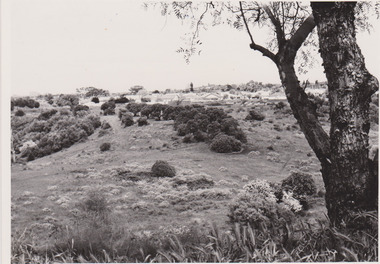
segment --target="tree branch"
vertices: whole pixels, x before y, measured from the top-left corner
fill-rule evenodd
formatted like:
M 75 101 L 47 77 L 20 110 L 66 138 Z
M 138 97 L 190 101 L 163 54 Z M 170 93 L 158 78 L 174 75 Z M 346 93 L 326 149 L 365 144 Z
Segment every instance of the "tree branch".
M 270 51 L 262 46 L 259 45 L 255 43 L 255 42 L 248 26 L 248 24 L 245 17 L 241 1 L 239 1 L 240 9 L 241 13 L 246 29 L 251 41 L 250 47 L 251 49 L 260 51 L 263 55 L 269 58 L 273 61 L 275 62 L 275 54 L 274 54 Z
M 289 41 L 289 43 L 295 47 L 298 50 L 302 44 L 308 36 L 312 31 L 316 25 L 314 19 L 313 15 L 310 15 L 301 25 L 291 38 Z
M 264 4 L 263 7 L 263 8 L 268 15 L 272 23 L 275 27 L 275 30 L 279 47 L 283 45 L 286 41 L 285 37 L 284 32 L 282 29 L 281 23 L 280 22 L 273 14 L 271 10 L 268 5 Z

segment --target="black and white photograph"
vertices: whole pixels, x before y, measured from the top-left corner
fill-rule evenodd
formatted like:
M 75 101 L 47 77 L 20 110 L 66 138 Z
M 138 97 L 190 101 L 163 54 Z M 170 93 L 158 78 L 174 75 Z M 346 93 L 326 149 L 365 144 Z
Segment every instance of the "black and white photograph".
M 246 263 L 301 262 L 378 262 L 378 173 L 380 45 L 380 2 L 238 1 L 195 1 L 191 2 L 103 0 L 4 0 L 1 4 L 1 203 L 1 263 L 127 263 L 242 262 Z

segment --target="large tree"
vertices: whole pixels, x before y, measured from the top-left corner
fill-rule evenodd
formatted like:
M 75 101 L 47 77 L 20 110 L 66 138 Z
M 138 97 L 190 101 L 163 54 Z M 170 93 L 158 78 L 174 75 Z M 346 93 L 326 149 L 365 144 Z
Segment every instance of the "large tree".
M 354 69 L 342 64 L 333 64 L 334 73 L 339 72 L 341 76 L 356 74 L 360 68 L 365 73 L 360 88 L 364 84 L 372 88 L 365 92 L 358 92 L 358 87 L 339 92 L 346 95 L 338 98 L 334 92 L 329 96 L 331 107 L 331 127 L 330 136 L 324 131 L 317 117 L 316 107 L 305 92 L 298 79 L 295 67 L 296 58 L 301 48 L 306 42 L 310 42 L 310 36 L 316 25 L 314 18 L 309 6 L 294 2 L 274 2 L 265 4 L 256 2 L 221 3 L 217 2 L 199 3 L 195 5 L 190 2 L 175 2 L 171 3 L 161 3 L 161 10 L 164 15 L 172 12 L 180 19 L 193 21 L 194 32 L 188 36 L 189 48 L 181 48 L 177 51 L 183 53 L 187 61 L 201 43 L 199 36 L 200 29 L 206 25 L 205 18 L 206 14 L 211 14 L 213 25 L 220 24 L 224 13 L 228 12 L 226 22 L 238 29 L 245 29 L 250 39 L 250 48 L 271 60 L 277 67 L 279 74 L 287 99 L 304 135 L 320 162 L 322 175 L 326 190 L 326 202 L 329 216 L 334 223 L 341 223 L 344 216 L 353 209 L 357 210 L 373 208 L 374 202 L 368 202 L 368 199 L 375 200 L 376 195 L 372 192 L 368 156 L 368 132 L 369 128 L 368 113 L 368 106 L 370 95 L 376 86 L 374 80 L 365 69 L 361 54 L 358 58 L 363 62 Z M 250 28 L 256 25 L 267 26 L 274 32 L 272 41 L 265 46 L 258 44 Z M 354 17 L 340 16 L 332 16 L 335 9 L 324 15 L 340 19 L 350 25 L 350 30 L 354 29 Z M 326 48 L 326 61 L 333 61 L 345 54 L 335 53 L 328 54 L 333 50 Z M 355 123 L 355 127 L 361 126 L 360 129 L 352 130 L 352 125 L 346 124 L 347 120 L 353 121 L 357 117 L 361 118 L 359 123 Z M 329 87 L 341 87 L 330 84 L 330 79 L 335 83 L 345 79 L 335 80 L 333 74 L 328 77 Z M 344 108 L 344 102 L 352 102 L 352 108 Z M 353 37 L 347 44 L 357 46 Z M 357 47 L 345 51 L 357 53 Z M 336 26 L 330 23 L 326 23 L 327 28 Z M 337 135 L 336 128 L 341 130 Z M 196 16 L 197 10 L 201 15 Z M 341 98 L 346 101 L 338 102 Z M 356 146 L 350 148 L 351 143 Z M 356 206 L 351 206 L 353 201 Z M 343 71 L 342 67 L 348 68 Z M 356 103 L 360 101 L 365 104 Z M 335 204 L 336 199 L 340 200 Z M 326 45 L 330 45 L 329 40 Z M 342 131 L 342 121 L 344 127 Z
M 325 181 L 327 206 L 330 217 L 335 220 L 341 220 L 348 213 L 354 213 L 359 210 L 374 209 L 377 205 L 377 176 L 371 168 L 373 162 L 368 158 L 370 125 L 369 114 L 369 106 L 372 94 L 378 90 L 378 80 L 370 74 L 366 68 L 364 58 L 357 44 L 355 34 L 355 2 L 313 2 L 311 4 L 318 30 L 320 53 L 323 60 L 323 64 L 328 82 L 331 126 L 330 131 L 330 176 Z

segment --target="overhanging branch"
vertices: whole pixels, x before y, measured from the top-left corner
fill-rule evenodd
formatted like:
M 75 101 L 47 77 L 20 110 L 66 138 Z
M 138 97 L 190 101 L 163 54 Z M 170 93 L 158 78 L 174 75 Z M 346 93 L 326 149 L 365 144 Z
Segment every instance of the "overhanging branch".
M 260 51 L 263 55 L 269 58 L 273 61 L 275 62 L 275 54 L 274 54 L 270 51 L 264 47 L 260 45 L 256 44 L 251 33 L 246 19 L 244 13 L 242 5 L 242 2 L 239 2 L 241 14 L 245 25 L 246 29 L 251 41 L 250 47 L 251 49 Z

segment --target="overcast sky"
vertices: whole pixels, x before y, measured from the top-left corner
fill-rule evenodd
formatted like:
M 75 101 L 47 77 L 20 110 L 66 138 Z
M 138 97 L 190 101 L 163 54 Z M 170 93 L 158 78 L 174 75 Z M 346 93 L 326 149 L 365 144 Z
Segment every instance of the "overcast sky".
M 276 67 L 271 61 L 260 54 L 249 49 L 249 39 L 246 32 L 232 29 L 226 26 L 212 27 L 202 33 L 203 46 L 201 55 L 193 57 L 190 64 L 186 64 L 181 54 L 174 52 L 185 43 L 181 38 L 189 29 L 174 17 L 163 17 L 157 9 L 144 10 L 140 1 L 112 0 L 12 0 L 11 8 L 11 95 L 28 95 L 32 92 L 43 93 L 74 93 L 76 88 L 92 86 L 115 92 L 124 92 L 134 85 L 142 85 L 148 90 L 183 89 L 188 87 L 191 81 L 195 87 L 210 84 L 234 84 L 245 83 L 251 80 L 269 83 L 280 83 Z M 358 34 L 358 42 L 366 58 L 367 68 L 379 78 L 379 56 L 380 30 L 379 21 L 375 19 L 373 33 Z M 325 80 L 321 66 L 317 65 L 305 75 L 300 75 L 301 80 Z

